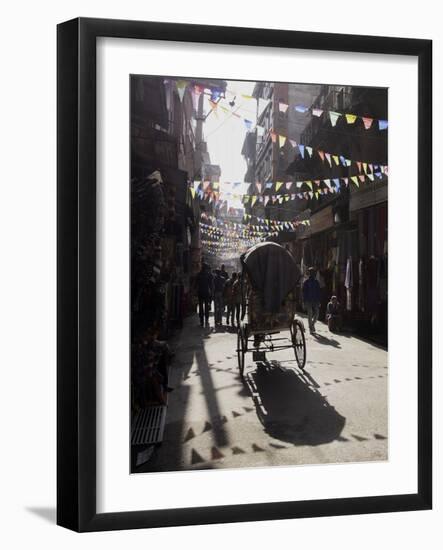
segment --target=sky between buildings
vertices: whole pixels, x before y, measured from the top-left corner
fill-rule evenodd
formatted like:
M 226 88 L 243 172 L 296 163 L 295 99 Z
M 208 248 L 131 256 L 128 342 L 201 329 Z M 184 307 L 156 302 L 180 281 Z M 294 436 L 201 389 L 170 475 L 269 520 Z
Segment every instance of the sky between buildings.
M 243 99 L 242 94 L 251 95 L 256 82 L 246 81 L 227 81 L 226 101 L 232 101 L 236 95 L 234 109 L 242 118 L 235 117 L 219 109 L 218 117 L 213 113 L 207 118 L 204 127 L 204 134 L 212 164 L 218 164 L 221 169 L 221 191 L 231 191 L 231 185 L 224 184 L 224 182 L 243 182 L 246 169 L 246 163 L 241 152 L 247 130 L 243 118 L 251 120 L 254 127 L 256 122 L 256 99 Z M 237 208 L 243 206 L 240 201 L 229 200 L 229 205 Z M 205 110 L 210 112 L 210 105 L 206 97 Z M 237 194 L 247 191 L 243 188 L 236 188 Z M 228 104 L 224 101 L 223 105 Z

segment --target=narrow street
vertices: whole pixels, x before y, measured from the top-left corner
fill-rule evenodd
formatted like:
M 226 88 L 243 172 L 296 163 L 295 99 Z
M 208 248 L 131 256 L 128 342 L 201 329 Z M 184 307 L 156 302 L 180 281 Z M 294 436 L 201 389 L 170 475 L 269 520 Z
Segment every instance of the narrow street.
M 266 363 L 254 364 L 251 353 L 246 353 L 245 381 L 239 377 L 236 352 L 237 338 L 235 330 L 225 326 L 214 329 L 212 316 L 210 329 L 199 327 L 196 314 L 186 320 L 185 326 L 171 343 L 176 355 L 171 369 L 170 384 L 175 390 L 170 394 L 163 442 L 151 460 L 136 470 L 137 472 L 307 464 L 384 460 L 388 458 L 387 396 L 388 380 L 387 353 L 384 349 L 348 334 L 331 334 L 323 323 L 318 322 L 315 336 L 306 331 L 307 363 L 304 373 L 297 369 L 293 349 L 266 354 Z

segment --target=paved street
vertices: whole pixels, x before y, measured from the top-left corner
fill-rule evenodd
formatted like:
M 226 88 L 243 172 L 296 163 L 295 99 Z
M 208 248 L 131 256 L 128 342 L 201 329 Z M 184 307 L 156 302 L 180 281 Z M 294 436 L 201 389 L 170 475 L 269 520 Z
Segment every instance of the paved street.
M 388 452 L 387 413 L 388 366 L 386 350 L 350 335 L 330 333 L 324 323 L 317 323 L 317 336 L 306 333 L 307 359 L 305 374 L 298 370 L 292 349 L 267 354 L 267 363 L 253 364 L 251 353 L 246 354 L 245 382 L 238 375 L 236 333 L 227 327 L 204 329 L 199 326 L 197 316 L 187 319 L 183 329 L 172 343 L 176 353 L 171 372 L 170 385 L 176 389 L 170 395 L 164 440 L 152 459 L 136 471 L 158 471 L 304 464 L 386 460 Z

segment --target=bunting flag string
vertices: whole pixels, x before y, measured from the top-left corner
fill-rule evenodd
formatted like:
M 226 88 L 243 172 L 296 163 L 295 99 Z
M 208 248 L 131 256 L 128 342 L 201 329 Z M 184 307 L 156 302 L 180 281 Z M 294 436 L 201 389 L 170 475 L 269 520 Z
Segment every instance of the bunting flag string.
M 367 130 L 376 125 L 381 132 L 388 128 L 388 120 L 359 115 L 353 113 L 339 112 L 331 110 L 327 110 L 312 106 L 311 107 L 301 104 L 291 105 L 280 101 L 278 104 L 279 111 L 284 114 L 289 112 L 292 107 L 297 112 L 303 114 L 309 113 L 313 116 L 320 117 L 327 113 L 332 127 L 335 127 L 339 119 L 343 118 L 347 124 L 353 125 L 360 119 Z M 221 88 L 215 87 L 210 88 L 206 86 L 195 84 L 193 85 L 188 81 L 181 79 L 175 81 L 176 86 L 180 101 L 182 101 L 187 87 L 190 86 L 192 95 L 198 95 L 209 88 L 210 102 L 211 108 L 216 112 L 219 101 L 225 99 Z M 246 94 L 239 94 L 231 90 L 226 90 L 226 92 L 235 98 L 239 95 L 243 100 L 252 100 L 257 101 L 256 97 Z M 233 107 L 236 104 L 232 101 L 228 104 Z M 230 111 L 224 106 L 224 112 Z M 252 128 L 252 122 L 247 119 L 243 119 L 251 123 Z M 166 78 L 166 82 L 173 81 Z M 250 131 L 249 125 L 245 127 Z
M 201 218 L 216 223 L 216 224 L 228 227 L 244 227 L 247 221 L 253 218 L 258 221 L 253 224 L 249 224 L 252 226 L 259 225 L 268 226 L 272 225 L 276 227 L 281 226 L 289 222 L 286 221 L 278 220 L 260 217 L 252 214 L 243 213 L 242 217 L 243 223 L 235 222 L 231 220 L 223 219 L 207 213 L 202 211 Z M 307 221 L 305 218 L 301 219 L 297 218 L 293 219 L 291 223 L 304 223 Z M 206 224 L 210 227 L 214 227 L 212 225 Z
M 300 155 L 303 159 L 306 158 L 305 152 L 307 152 L 308 156 L 307 158 L 312 158 L 315 151 L 323 162 L 327 161 L 330 167 L 342 165 L 342 166 L 349 167 L 353 163 L 363 162 L 364 161 L 347 158 L 344 154 L 327 152 L 319 148 L 314 148 L 305 144 L 295 142 L 296 141 L 276 132 L 271 128 L 268 132 L 273 143 L 279 143 L 280 148 L 284 147 L 285 143 L 289 142 L 294 149 L 298 149 Z M 366 161 L 367 164 L 382 165 L 382 163 L 370 163 Z
M 347 125 L 352 125 L 360 118 L 364 127 L 367 131 L 373 126 L 373 122 L 378 123 L 378 129 L 381 131 L 388 129 L 388 120 L 359 116 L 347 113 L 341 113 L 334 111 L 325 111 L 321 109 L 312 109 L 313 116 L 320 116 L 324 113 L 328 113 L 331 127 L 335 128 L 338 120 L 342 117 L 346 120 Z M 243 122 L 247 133 L 255 131 L 261 136 L 265 133 L 265 129 L 262 125 L 255 123 L 251 120 L 242 116 L 238 111 L 244 110 L 243 105 L 233 106 L 229 108 L 211 100 L 208 100 L 211 107 L 211 111 L 218 117 L 219 109 L 229 117 L 234 116 Z M 275 144 L 278 140 L 282 148 L 287 138 L 283 135 L 271 134 L 271 139 Z M 279 103 L 279 110 L 284 113 L 286 104 Z M 297 125 L 296 121 L 287 120 L 287 125 Z M 296 145 L 295 141 L 288 139 L 295 149 Z M 244 111 L 254 114 L 256 114 L 249 110 Z M 298 111 L 303 112 L 300 105 Z M 302 150 L 300 155 L 304 156 Z M 307 112 L 309 108 L 304 108 Z
M 281 204 L 286 201 L 298 199 L 306 199 L 312 193 L 316 196 L 329 193 L 338 193 L 343 184 L 346 188 L 350 181 L 359 187 L 360 184 L 373 183 L 379 180 L 384 180 L 388 173 L 388 166 L 377 166 L 377 172 L 373 164 L 361 163 L 359 174 L 343 177 L 321 178 L 297 181 L 289 181 L 285 182 L 281 181 L 265 183 L 264 189 L 269 190 L 270 194 L 262 195 L 262 184 L 254 185 L 259 193 L 236 193 L 225 191 L 208 190 L 208 186 L 195 190 L 201 200 L 207 200 L 211 203 L 216 203 L 220 201 L 225 201 L 231 198 L 235 200 L 240 200 L 245 204 L 250 203 L 252 207 L 258 202 L 266 206 L 270 201 L 272 205 L 277 202 Z
M 346 166 L 352 168 L 353 163 L 357 169 L 358 175 L 364 173 L 364 175 L 381 173 L 383 175 L 388 175 L 388 165 L 371 163 L 362 161 L 352 161 L 341 156 L 339 158 L 343 158 Z M 215 194 L 220 193 L 226 196 L 241 200 L 245 193 L 241 193 L 221 191 L 217 191 L 220 187 L 220 182 L 211 182 L 208 180 L 202 181 L 196 180 L 190 184 L 194 191 L 193 198 L 197 192 L 203 199 L 201 191 L 206 192 L 210 186 Z M 288 190 L 294 185 L 297 187 L 301 187 L 303 183 L 310 185 L 310 182 L 325 178 L 322 177 L 312 178 L 307 180 L 283 182 L 281 181 L 257 182 L 254 184 L 259 192 L 275 188 L 277 194 L 284 184 Z M 319 155 L 322 160 L 327 162 L 332 166 L 332 162 L 337 163 L 339 156 L 319 151 Z M 246 186 L 250 188 L 251 182 L 221 182 L 226 186 L 232 186 L 233 190 L 241 186 Z M 336 178 L 330 179 L 343 179 L 343 175 Z
M 251 203 L 251 207 L 259 200 L 265 207 L 271 200 L 271 204 L 287 202 L 297 199 L 318 198 L 319 195 L 324 195 L 330 193 L 339 193 L 342 185 L 348 188 L 350 180 L 357 188 L 362 184 L 374 183 L 378 180 L 383 180 L 386 173 L 382 171 L 335 178 L 326 178 L 307 180 L 299 182 L 286 182 L 295 184 L 298 189 L 296 192 L 267 195 L 267 196 L 248 194 L 243 195 L 243 204 Z M 321 187 L 323 183 L 325 187 Z
M 310 219 L 290 221 L 284 221 L 266 220 L 269 222 L 265 225 L 261 225 L 259 221 L 255 224 L 240 224 L 232 222 L 227 222 L 217 218 L 217 225 L 210 225 L 200 222 L 200 227 L 203 234 L 214 236 L 218 236 L 233 237 L 237 239 L 255 237 L 269 236 L 271 234 L 277 234 L 283 231 L 294 231 L 310 225 Z M 249 219 L 252 217 L 249 214 Z
M 332 111 L 334 110 L 327 110 L 316 107 L 311 107 L 301 104 L 291 105 L 279 100 L 278 105 L 279 112 L 284 114 L 289 112 L 292 107 L 297 112 L 304 114 L 310 113 L 311 115 L 319 118 L 325 113 L 329 118 L 332 127 L 336 127 L 337 121 L 343 117 L 347 124 L 353 125 L 359 118 L 363 123 L 366 130 L 369 130 L 374 122 L 378 125 L 378 129 L 381 131 L 388 129 L 388 120 L 368 117 L 351 113 Z M 234 94 L 239 95 L 244 99 L 252 99 L 257 100 L 254 97 L 243 94 Z M 248 110 L 249 113 L 254 111 Z
M 339 112 L 331 110 L 326 110 L 314 107 L 309 108 L 309 107 L 302 105 L 295 105 L 294 107 L 295 111 L 305 114 L 309 112 L 314 116 L 318 118 L 322 116 L 324 112 L 328 115 L 332 127 L 336 126 L 337 122 L 340 118 L 344 119 L 348 125 L 353 125 L 360 118 L 365 129 L 369 130 L 372 126 L 374 122 L 378 125 L 378 131 L 385 131 L 388 127 L 388 120 L 361 116 L 350 113 Z M 289 112 L 291 106 L 283 102 L 279 102 L 278 105 L 279 112 L 284 114 Z M 240 107 L 245 112 L 255 114 L 254 111 Z M 232 112 L 231 110 L 223 106 L 223 110 L 226 112 Z M 242 95 L 243 98 L 247 98 L 247 96 Z M 261 128 L 258 124 L 256 127 Z

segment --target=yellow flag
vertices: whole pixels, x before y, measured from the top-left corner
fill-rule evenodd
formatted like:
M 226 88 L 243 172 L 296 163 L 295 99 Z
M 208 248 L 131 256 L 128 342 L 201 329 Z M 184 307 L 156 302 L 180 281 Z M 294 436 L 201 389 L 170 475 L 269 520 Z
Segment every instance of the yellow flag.
M 346 120 L 348 124 L 352 124 L 356 121 L 357 117 L 356 115 L 350 114 L 345 114 Z
M 312 182 L 310 181 L 305 181 L 306 185 L 308 185 L 310 188 L 312 192 L 313 189 Z
M 279 181 L 280 182 L 276 182 L 276 191 L 279 191 L 280 187 L 281 188 L 283 184 L 283 182 Z
M 286 137 L 281 135 L 279 135 L 279 144 L 280 148 L 283 147 L 286 141 Z

